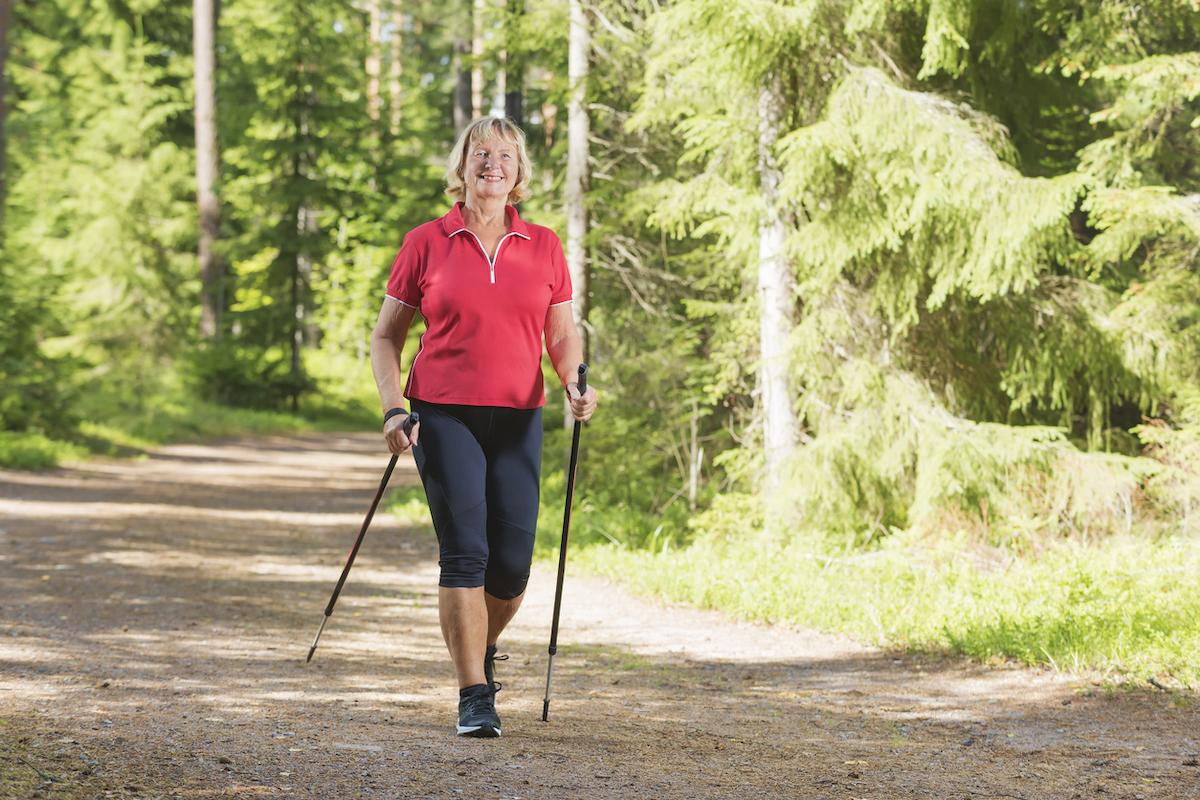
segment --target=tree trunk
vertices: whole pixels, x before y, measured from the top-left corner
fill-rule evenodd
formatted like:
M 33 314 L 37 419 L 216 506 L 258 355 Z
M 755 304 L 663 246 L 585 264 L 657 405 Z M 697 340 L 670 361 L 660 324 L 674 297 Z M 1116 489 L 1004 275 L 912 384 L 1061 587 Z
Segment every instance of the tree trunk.
M 367 183 L 369 191 L 373 194 L 377 191 L 379 181 L 378 176 L 382 169 L 381 158 L 382 131 L 380 122 L 382 109 L 381 82 L 382 64 L 382 10 L 380 4 L 382 0 L 368 0 L 367 10 L 368 18 L 368 43 L 365 60 L 367 107 L 369 126 L 366 143 L 371 170 Z
M 588 335 L 585 326 L 587 317 L 588 277 L 586 257 L 587 212 L 585 194 L 588 180 L 589 132 L 589 119 L 586 105 L 587 93 L 589 41 L 588 23 L 581 0 L 570 0 L 568 71 L 570 93 L 568 113 L 568 154 L 565 187 L 565 209 L 567 220 L 566 258 L 574 290 L 573 316 L 583 338 L 584 361 L 589 359 Z M 568 412 L 566 422 L 569 429 L 573 421 Z
M 524 0 L 508 0 L 508 13 L 506 19 L 505 95 L 504 100 L 505 114 L 519 126 L 523 127 L 523 102 L 524 62 L 513 45 L 517 32 L 519 21 L 524 12 Z
M 471 120 L 472 102 L 472 78 L 470 70 L 465 63 L 470 53 L 470 42 L 463 39 L 457 39 L 454 44 L 453 65 L 453 70 L 457 77 L 453 109 L 453 124 L 456 135 L 462 131 Z
M 219 233 L 220 210 L 216 190 L 219 174 L 219 159 L 216 122 L 215 43 L 216 19 L 213 0 L 193 0 L 196 167 L 197 197 L 199 220 L 199 266 L 201 281 L 201 308 L 200 335 L 206 339 L 219 339 L 221 264 L 214 249 Z
M 760 90 L 758 106 L 759 128 L 758 158 L 761 194 L 765 208 L 760 223 L 758 290 L 760 313 L 760 367 L 758 376 L 763 408 L 765 471 L 763 486 L 768 532 L 779 524 L 779 515 L 774 512 L 786 465 L 796 446 L 798 425 L 789 388 L 787 343 L 794 327 L 794 282 L 785 253 L 786 226 L 779 207 L 779 186 L 782 178 L 773 151 L 781 132 L 782 100 L 777 77 Z
M 497 69 L 495 89 L 495 93 L 492 100 L 493 108 L 505 109 L 507 94 L 507 76 L 508 56 L 506 48 L 501 48 L 499 55 Z
M 382 54 L 381 50 L 382 16 L 379 0 L 368 0 L 368 46 L 365 64 L 365 69 L 367 76 L 367 114 L 372 123 L 378 123 L 381 116 L 381 100 L 380 83 Z M 374 126 L 372 133 L 376 132 Z
M 472 118 L 477 118 L 483 115 L 484 79 L 483 65 L 485 0 L 473 0 L 472 24 L 473 23 L 471 78 L 471 110 Z
M 297 258 L 297 267 L 298 285 L 300 293 L 296 309 L 296 317 L 298 324 L 300 346 L 316 347 L 320 342 L 320 329 L 315 318 L 306 304 L 309 294 L 306 290 L 312 284 L 314 263 L 309 247 L 306 244 L 300 248 Z M 306 204 L 300 207 L 297 220 L 297 233 L 300 240 L 305 243 L 312 243 L 317 231 L 317 214 L 310 205 Z
M 9 30 L 11 25 L 12 5 L 11 0 L 0 0 L 0 247 L 5 242 L 5 213 L 7 193 L 6 125 L 7 119 L 7 63 Z
M 292 269 L 290 291 L 290 298 L 292 310 L 290 325 L 290 371 L 291 377 L 290 404 L 291 412 L 296 413 L 299 409 L 299 384 L 302 367 L 301 356 L 301 320 L 303 313 L 300 303 L 300 263 L 301 255 L 298 250 L 292 262 Z
M 401 117 L 400 113 L 402 96 L 401 84 L 402 68 L 402 41 L 403 25 L 402 0 L 392 0 L 392 9 L 391 20 L 392 26 L 390 46 L 389 87 L 390 111 L 390 122 L 389 129 L 391 136 L 395 137 L 399 135 Z
M 546 92 L 538 110 L 542 129 L 542 145 L 546 152 L 552 152 L 557 139 L 558 129 L 558 106 L 552 99 L 554 95 L 550 92 Z M 546 86 L 552 85 L 555 76 L 551 70 L 540 66 L 531 67 L 535 74 L 534 83 Z M 541 170 L 543 192 L 550 192 L 554 182 L 554 172 L 548 169 Z

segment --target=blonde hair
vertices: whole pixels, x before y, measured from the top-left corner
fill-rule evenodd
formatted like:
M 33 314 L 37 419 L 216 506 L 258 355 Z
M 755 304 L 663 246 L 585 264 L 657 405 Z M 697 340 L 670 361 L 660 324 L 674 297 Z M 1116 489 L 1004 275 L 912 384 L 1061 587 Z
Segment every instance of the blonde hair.
M 509 203 L 514 204 L 526 199 L 532 170 L 525 143 L 525 133 L 508 117 L 482 117 L 473 121 L 458 138 L 446 162 L 446 192 L 459 202 L 465 200 L 466 191 L 464 170 L 468 153 L 476 144 L 491 139 L 500 139 L 516 145 L 518 152 L 518 170 L 516 182 L 507 199 Z

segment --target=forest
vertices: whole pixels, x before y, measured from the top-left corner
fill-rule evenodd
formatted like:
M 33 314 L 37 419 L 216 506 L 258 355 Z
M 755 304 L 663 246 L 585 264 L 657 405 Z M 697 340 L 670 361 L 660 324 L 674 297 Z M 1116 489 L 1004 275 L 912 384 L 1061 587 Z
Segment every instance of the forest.
M 166 441 L 287 431 L 377 430 L 381 420 L 367 350 L 392 260 L 406 231 L 446 212 L 445 159 L 458 132 L 479 115 L 511 116 L 526 132 L 535 175 L 522 217 L 557 230 L 567 251 L 599 411 L 585 429 L 572 526 L 572 567 L 613 577 L 642 591 L 755 619 L 821 628 L 903 648 L 1100 671 L 1121 680 L 1200 686 L 1200 0 L 1056 0 L 276 0 L 3 0 L 0 26 L 0 466 L 30 470 L 92 456 L 133 455 Z M 557 381 L 547 362 L 547 433 L 539 553 L 557 553 L 568 436 Z M 393 512 L 417 519 L 427 512 L 417 486 L 393 498 Z

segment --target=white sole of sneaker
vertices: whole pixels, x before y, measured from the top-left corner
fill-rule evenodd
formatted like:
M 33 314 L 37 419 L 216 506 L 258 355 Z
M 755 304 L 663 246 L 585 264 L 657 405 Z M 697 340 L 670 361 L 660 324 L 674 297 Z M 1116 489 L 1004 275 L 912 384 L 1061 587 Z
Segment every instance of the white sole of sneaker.
M 457 728 L 457 735 L 468 736 L 473 736 L 478 738 L 489 737 L 499 737 L 502 729 L 489 726 L 461 726 L 460 724 Z

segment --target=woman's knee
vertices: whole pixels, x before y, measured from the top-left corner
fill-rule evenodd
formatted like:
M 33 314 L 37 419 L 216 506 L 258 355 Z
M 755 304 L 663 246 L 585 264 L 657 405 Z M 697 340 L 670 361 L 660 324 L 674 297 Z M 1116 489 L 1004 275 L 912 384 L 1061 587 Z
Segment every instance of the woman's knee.
M 526 588 L 529 576 L 528 568 L 523 573 L 517 572 L 507 572 L 490 568 L 486 571 L 484 586 L 487 593 L 501 600 L 510 600 L 522 594 Z

